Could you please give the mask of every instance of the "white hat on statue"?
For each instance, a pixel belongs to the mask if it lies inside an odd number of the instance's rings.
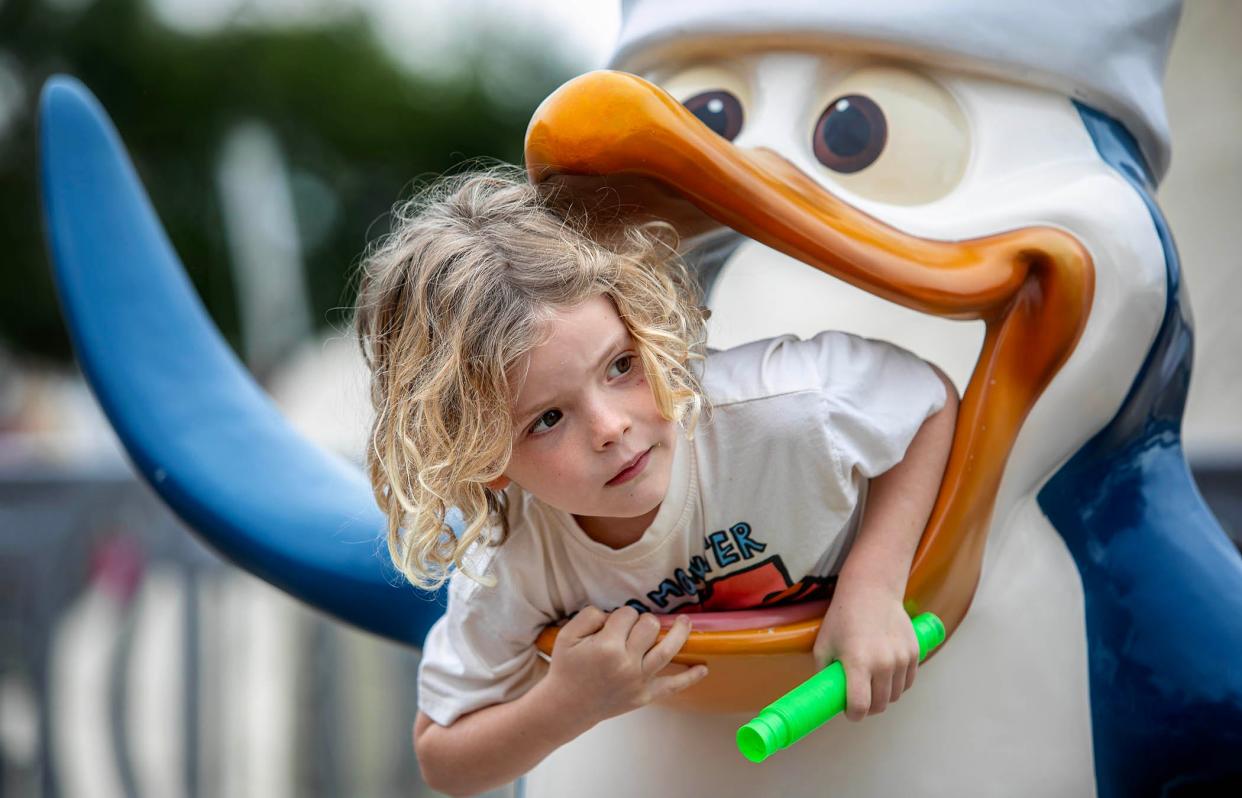
[[[1156,180],[1164,176],[1169,160],[1169,136],[1162,86],[1167,55],[1180,12],[1181,0],[1045,0],[1039,3],[999,2],[992,0],[660,0],[622,0],[622,31],[609,65],[632,72],[643,71],[675,54],[682,56],[717,52],[722,38],[745,47],[831,46],[835,49],[911,59],[964,70],[979,72],[1056,90],[1120,120],[1136,138]]]

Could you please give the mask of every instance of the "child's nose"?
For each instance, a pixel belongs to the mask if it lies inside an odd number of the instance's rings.
[[[601,407],[595,415],[594,433],[596,448],[602,450],[620,441],[629,430],[631,425],[628,415],[618,409]]]

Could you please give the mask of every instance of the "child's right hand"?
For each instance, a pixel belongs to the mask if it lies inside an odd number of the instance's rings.
[[[554,644],[548,678],[560,683],[558,692],[578,705],[578,709],[597,722],[643,706],[654,700],[675,694],[700,681],[708,672],[705,665],[697,665],[662,674],[687,639],[691,626],[687,617],[680,616],[663,639],[656,643],[660,625],[655,616],[625,606],[607,614],[595,607],[587,607],[571,619],[560,631]]]

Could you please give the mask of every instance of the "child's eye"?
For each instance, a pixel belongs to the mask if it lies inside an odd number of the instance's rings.
[[[563,414],[558,409],[551,409],[542,414],[534,423],[531,427],[529,431],[533,433],[541,432],[554,426],[561,419]]]
[[[629,372],[632,368],[634,355],[626,354],[615,359],[609,368],[608,375],[611,378],[619,377]]]

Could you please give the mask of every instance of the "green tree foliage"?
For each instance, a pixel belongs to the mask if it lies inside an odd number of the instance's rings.
[[[36,109],[40,87],[52,73],[78,76],[94,91],[113,118],[181,258],[217,323],[236,347],[238,322],[214,174],[223,135],[236,123],[255,118],[270,126],[280,141],[291,173],[315,322],[336,325],[352,299],[348,287],[353,266],[366,243],[387,231],[387,211],[417,178],[441,173],[470,157],[520,160],[523,131],[537,102],[571,74],[570,67],[519,49],[521,44],[480,37],[461,57],[475,60],[487,48],[506,48],[522,79],[506,79],[503,104],[497,102],[478,69],[466,69],[453,79],[425,80],[395,64],[373,38],[369,21],[361,15],[316,26],[228,27],[208,36],[172,32],[153,18],[142,0],[99,0],[80,11],[59,10],[36,0],[1,0],[0,5],[0,54],[16,65],[26,98],[17,119],[0,141],[0,338],[11,348],[39,357],[64,360],[71,356],[47,265],[38,195]]]

